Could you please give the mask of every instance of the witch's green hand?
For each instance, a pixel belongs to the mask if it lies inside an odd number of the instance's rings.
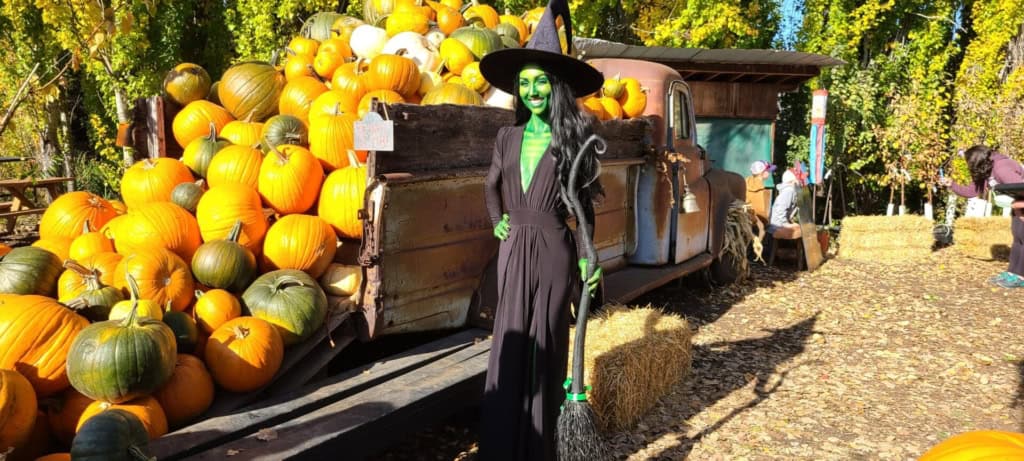
[[[502,220],[496,225],[495,225],[493,233],[498,239],[503,241],[507,239],[509,234],[510,222],[510,218],[508,214],[503,214]]]
[[[592,296],[594,295],[598,286],[602,274],[602,270],[600,266],[597,266],[592,276],[587,282],[588,290]],[[588,258],[580,258],[578,262],[581,274],[581,280],[586,277]]]

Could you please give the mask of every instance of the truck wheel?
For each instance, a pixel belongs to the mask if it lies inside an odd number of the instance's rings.
[[[729,252],[723,252],[722,255],[714,260],[708,269],[712,283],[719,285],[730,285],[743,278],[748,274],[742,272],[743,270],[740,265],[742,261],[735,261],[735,255]],[[749,271],[749,264],[745,266],[748,273]]]

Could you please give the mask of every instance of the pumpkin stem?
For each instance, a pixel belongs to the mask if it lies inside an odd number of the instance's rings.
[[[346,151],[350,167],[358,167],[361,165],[357,155],[353,149],[349,149]]]
[[[209,124],[209,133],[208,140],[211,142],[216,142],[217,140],[217,129],[215,123],[211,122]]]
[[[78,311],[85,309],[89,307],[89,302],[82,296],[80,296],[64,303],[63,303],[67,308],[77,312]]]
[[[240,340],[244,340],[248,335],[250,330],[242,326],[236,325],[232,327],[232,330],[235,335],[236,339]]]
[[[84,234],[92,232],[91,228],[90,227],[90,223],[89,219],[85,219],[83,223],[83,227],[82,234]]]
[[[287,55],[294,56],[298,54],[295,51],[288,47],[285,47],[284,50]]]
[[[196,181],[195,180],[195,185],[201,189],[199,190],[203,190],[205,187],[205,179],[201,178]]]
[[[287,156],[274,146],[268,146],[275,155],[278,161],[278,165],[284,165],[288,163],[289,157]]]
[[[289,275],[285,275],[278,278],[274,282],[271,287],[272,291],[276,292],[284,290],[286,288],[293,286],[304,286],[306,285],[302,280],[297,277]]]
[[[340,101],[338,104],[337,102],[334,108],[334,112],[333,115],[336,116],[343,114],[340,108]]]
[[[137,315],[139,304],[138,296],[140,291],[137,283],[134,278],[130,273],[126,273],[126,278],[129,285],[131,298],[131,308],[129,313],[121,323],[121,327],[132,326],[138,326]]]
[[[242,229],[242,221],[237,219],[235,223],[232,227],[228,235],[226,240],[237,243]]]
[[[173,299],[168,299],[165,305],[165,307],[163,311],[165,313],[169,313],[173,311],[172,307],[173,303],[172,304]]]
[[[99,271],[95,268],[90,270],[75,260],[71,259],[64,260],[63,268],[71,270],[82,277],[90,277],[88,276],[99,277]]]

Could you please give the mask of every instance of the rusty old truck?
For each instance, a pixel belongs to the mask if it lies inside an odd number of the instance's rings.
[[[498,246],[485,208],[484,183],[497,130],[513,123],[513,111],[493,107],[394,105],[378,107],[378,114],[393,122],[393,152],[369,152],[362,241],[343,241],[335,262],[362,267],[364,277],[360,291],[350,299],[336,299],[325,336],[290,350],[277,380],[261,392],[243,396],[221,396],[203,421],[164,436],[151,445],[161,459],[219,459],[234,453],[245,459],[268,459],[338,457],[355,460],[403,434],[453,411],[480,395],[489,343],[486,339],[496,300],[496,256]],[[744,180],[737,174],[714,168],[697,141],[690,89],[677,72],[662,64],[628,59],[596,59],[589,62],[606,75],[632,76],[648,89],[648,103],[643,118],[601,122],[596,130],[609,145],[601,160],[605,199],[596,210],[595,243],[604,272],[601,294],[604,303],[624,303],[684,275],[706,269],[719,281],[728,282],[737,275],[723,249],[727,211],[734,201],[744,199]],[[347,344],[401,334],[445,330],[454,333],[386,359],[335,375],[318,373]],[[697,207],[682,207],[685,192],[695,195]]]

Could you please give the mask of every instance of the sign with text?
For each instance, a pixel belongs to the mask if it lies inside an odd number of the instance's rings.
[[[384,120],[379,114],[372,112],[368,112],[361,120],[354,122],[354,149],[368,151],[394,151],[394,125],[392,120]]]

